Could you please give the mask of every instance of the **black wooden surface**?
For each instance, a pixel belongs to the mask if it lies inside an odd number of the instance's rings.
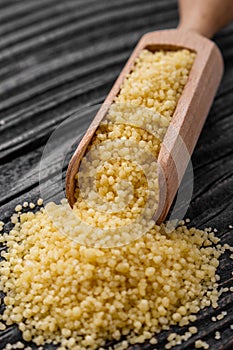
[[[1,218],[7,223],[15,205],[25,200],[32,201],[37,199],[40,194],[39,185],[39,164],[44,147],[50,135],[61,122],[75,113],[78,117],[77,130],[73,130],[78,137],[85,131],[93,114],[85,112],[90,105],[102,103],[106,95],[138,40],[146,32],[160,29],[176,27],[178,19],[177,5],[176,0],[22,0],[0,0],[0,192]],[[233,23],[216,35],[215,40],[223,52],[225,63],[225,75],[207,121],[192,158],[195,176],[193,197],[187,214],[193,225],[200,227],[212,226],[218,228],[218,235],[224,243],[233,244],[233,231],[227,227],[233,223],[232,211],[233,207],[233,106],[232,100],[233,86]],[[233,349],[233,331],[229,329],[233,321],[233,293],[224,293],[220,299],[220,307],[216,310],[209,308],[201,312],[196,323],[200,332],[187,342],[175,348],[193,350],[195,340],[200,338],[208,341],[211,350]],[[60,144],[67,145],[61,134],[53,143],[55,156],[49,165],[40,172],[43,183],[43,190],[48,192],[52,188],[56,193],[56,186],[51,178],[64,157],[59,149]],[[220,270],[222,287],[232,286],[232,264],[227,253],[222,259]],[[15,326],[0,333],[0,350],[9,341],[13,343],[21,337]],[[223,310],[229,311],[227,316],[219,322],[211,323],[211,316],[216,315]],[[163,332],[159,337],[160,342],[155,348],[163,350],[168,332]],[[221,340],[214,340],[214,334],[217,329],[223,334]],[[71,150],[70,149],[63,165],[63,178]],[[185,328],[173,328],[180,333],[185,332]],[[148,349],[154,347],[146,344],[140,348]]]

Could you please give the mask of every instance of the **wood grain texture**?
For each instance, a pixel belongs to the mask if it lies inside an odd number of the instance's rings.
[[[54,140],[50,164],[40,171],[42,190],[48,193],[48,199],[59,193],[57,169],[63,169],[63,178],[71,154],[81,136],[90,124],[93,113],[88,113],[90,106],[102,103],[116,78],[140,37],[146,32],[175,27],[178,20],[177,4],[175,0],[99,0],[39,0],[0,0],[0,168],[0,194],[1,216],[10,228],[9,217],[15,205],[26,200],[33,201],[40,195],[39,180],[39,163],[46,143],[53,132],[60,123],[68,118],[76,117],[77,130],[73,130],[73,148],[68,144],[62,133]],[[216,35],[215,40],[223,53],[225,64],[225,75],[192,158],[194,170],[194,194],[187,214],[192,224],[202,228],[208,226],[216,227],[223,242],[233,244],[233,231],[227,227],[233,223],[233,144],[232,140],[233,126],[233,23]],[[187,342],[174,348],[193,350],[195,340],[201,338],[209,343],[211,350],[229,350],[233,348],[233,334],[230,326],[233,322],[233,293],[223,293],[218,310],[206,309],[199,314],[196,324],[200,332]],[[222,260],[220,268],[221,286],[232,286],[232,261],[227,254]],[[13,343],[21,337],[15,325],[0,333],[0,350],[8,341]],[[223,320],[215,323],[211,322],[211,316],[216,315],[224,309],[229,313]],[[159,343],[155,348],[163,350],[168,332],[163,332],[159,337]],[[222,334],[221,340],[214,340],[214,333],[218,329]],[[153,349],[151,345],[145,344],[134,349]],[[172,328],[181,333],[186,332],[185,329]],[[184,190],[189,184],[183,183]]]

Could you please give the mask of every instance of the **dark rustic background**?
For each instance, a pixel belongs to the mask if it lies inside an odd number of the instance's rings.
[[[1,218],[7,223],[15,205],[25,200],[34,201],[39,197],[39,164],[44,147],[53,130],[65,119],[76,114],[79,119],[77,129],[73,133],[79,136],[85,131],[93,114],[85,112],[91,105],[102,103],[106,95],[141,35],[149,31],[175,27],[178,21],[177,0],[19,0],[0,0],[0,192]],[[201,227],[211,226],[216,227],[223,242],[233,244],[233,231],[227,227],[233,223],[232,213],[233,205],[233,106],[232,102],[233,84],[233,23],[216,35],[214,39],[222,51],[225,62],[225,75],[207,121],[192,158],[195,178],[193,198],[188,213],[192,224]],[[206,309],[201,312],[195,325],[199,326],[199,333],[183,345],[179,345],[175,349],[194,349],[194,341],[200,338],[208,341],[211,350],[233,349],[233,331],[229,329],[233,321],[233,293],[225,293],[221,296],[219,310]],[[62,144],[67,145],[60,135],[53,144],[55,155],[49,165],[40,172],[44,191],[56,190],[52,176],[64,157],[58,148]],[[223,257],[220,269],[222,287],[232,286],[232,265],[228,253]],[[16,327],[11,327],[0,333],[0,350],[8,341],[13,343],[21,337]],[[211,323],[211,316],[216,315],[224,309],[229,313],[222,321]],[[159,337],[160,343],[155,347],[163,350],[168,332],[164,332]],[[70,149],[63,165],[63,177],[69,159]],[[217,329],[222,335],[221,340],[214,340],[214,334]],[[149,349],[154,347],[146,344],[139,348]],[[173,328],[182,334],[185,328]]]

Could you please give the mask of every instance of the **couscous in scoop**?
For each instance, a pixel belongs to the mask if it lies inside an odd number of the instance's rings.
[[[110,106],[118,95],[125,79],[132,70],[136,59],[144,49],[154,52],[161,49],[168,50],[186,49],[196,54],[195,60],[186,85],[180,98],[165,136],[158,156],[160,197],[158,206],[154,216],[155,221],[159,223],[165,219],[176,193],[200,133],[222,77],[223,69],[223,63],[221,53],[215,44],[210,39],[214,33],[229,22],[233,16],[233,5],[232,0],[194,0],[179,0],[181,20],[178,29],[172,30],[166,30],[145,34],[139,42],[90,126],[76,150],[70,162],[66,177],[66,193],[69,204],[73,207],[75,200],[74,196],[76,183],[75,177],[77,173],[82,159],[97,129],[107,112],[106,106]]]

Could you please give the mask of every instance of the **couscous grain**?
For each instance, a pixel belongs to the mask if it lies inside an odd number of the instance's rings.
[[[215,334],[215,339],[217,340],[221,339],[221,333],[218,331],[216,331]]]
[[[206,342],[201,340],[197,340],[196,342],[195,340],[195,348],[198,348],[209,349],[209,344]]]

